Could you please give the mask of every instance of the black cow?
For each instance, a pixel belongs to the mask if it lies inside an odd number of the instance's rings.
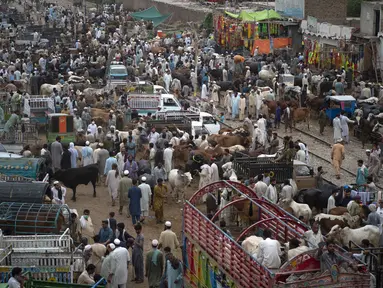
[[[295,201],[299,203],[303,203],[308,204],[311,209],[315,207],[317,211],[321,211],[327,207],[328,198],[330,197],[333,190],[339,190],[340,192],[336,195],[335,200],[338,205],[340,204],[343,198],[343,193],[342,189],[334,185],[330,184],[324,184],[322,189],[318,189],[314,188],[300,190],[295,197]]]
[[[93,196],[96,197],[96,183],[98,178],[99,170],[96,164],[93,164],[82,167],[76,168],[72,168],[65,170],[59,170],[54,173],[53,178],[57,180],[62,182],[65,186],[73,190],[73,195],[71,200],[76,201],[76,187],[81,184],[87,185],[90,181],[92,183],[94,191]]]
[[[320,83],[319,89],[319,93],[318,95],[319,97],[323,97],[324,94],[330,92],[328,91],[332,90],[333,86],[333,82],[331,81],[322,81],[324,82]]]

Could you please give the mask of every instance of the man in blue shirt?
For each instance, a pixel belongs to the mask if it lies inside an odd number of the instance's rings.
[[[132,181],[133,187],[129,188],[128,195],[129,200],[130,198],[129,209],[130,213],[132,217],[132,221],[134,226],[137,222],[140,222],[141,208],[141,199],[142,195],[141,190],[137,185],[137,179],[133,179]]]
[[[100,237],[99,243],[101,243],[105,245],[107,245],[113,241],[113,233],[112,229],[108,227],[108,220],[103,220],[102,223],[102,227],[99,232],[99,239]]]

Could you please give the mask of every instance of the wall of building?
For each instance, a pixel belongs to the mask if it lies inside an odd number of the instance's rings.
[[[374,20],[375,14],[374,10],[378,10],[382,9],[380,4],[376,4],[373,2],[362,2],[361,8],[360,23],[360,32],[367,35],[372,36],[374,32]],[[381,18],[381,22],[382,24],[382,20]],[[382,18],[382,13],[381,16]],[[382,32],[382,27],[381,30]]]
[[[176,1],[170,1],[166,2],[149,0],[123,0],[124,8],[131,10],[137,10],[150,8],[152,6],[156,6],[159,11],[163,14],[174,14],[171,18],[168,23],[173,23],[178,21],[187,22],[191,22],[191,21],[195,22],[204,20],[206,15],[209,12],[205,10],[193,10],[188,7],[182,7],[182,5]],[[185,6],[186,1],[183,5]]]
[[[321,1],[315,0],[305,0],[305,17],[310,16],[317,18],[318,22],[328,22],[332,24],[343,24],[346,19],[347,15],[347,0],[319,0]]]

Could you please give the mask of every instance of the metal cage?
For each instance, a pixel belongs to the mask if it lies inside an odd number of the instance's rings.
[[[49,183],[43,182],[4,182],[0,181],[0,203],[5,202],[10,202],[33,203],[38,203],[43,204],[45,196],[48,192],[50,188]]]
[[[70,211],[68,205],[37,204],[26,203],[4,202],[0,204],[0,227],[5,235],[28,235],[55,234],[59,234],[64,231],[69,227]]]

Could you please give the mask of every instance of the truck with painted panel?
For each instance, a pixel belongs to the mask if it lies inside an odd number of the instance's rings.
[[[330,271],[321,272],[319,262],[316,258],[315,250],[299,255],[286,262],[282,256],[282,266],[278,269],[269,269],[261,264],[239,244],[249,235],[262,236],[264,229],[270,229],[273,234],[273,238],[284,244],[293,238],[302,238],[302,234],[309,229],[303,223],[279,207],[264,199],[259,199],[251,189],[239,183],[231,181],[219,181],[206,186],[197,191],[184,205],[183,214],[183,259],[185,270],[185,287],[214,287],[259,288],[286,287],[290,288],[307,287],[326,287],[330,288],[341,287],[370,287],[370,275],[366,270],[365,265],[359,265],[358,271],[351,273],[340,270],[335,264]],[[237,207],[240,202],[251,202],[252,211],[257,218],[255,222],[241,231],[228,235],[217,225],[217,221],[225,210]],[[203,196],[210,193],[216,193],[221,189],[230,189],[231,193],[237,193],[241,196],[232,200],[222,207],[212,216],[207,217],[205,209],[201,209]],[[348,256],[341,252],[343,258]]]
[[[129,106],[131,110],[136,110],[139,115],[146,115],[149,113],[153,114],[157,112],[174,111],[181,111],[182,107],[179,101],[174,95],[170,94],[128,94],[127,101]]]

